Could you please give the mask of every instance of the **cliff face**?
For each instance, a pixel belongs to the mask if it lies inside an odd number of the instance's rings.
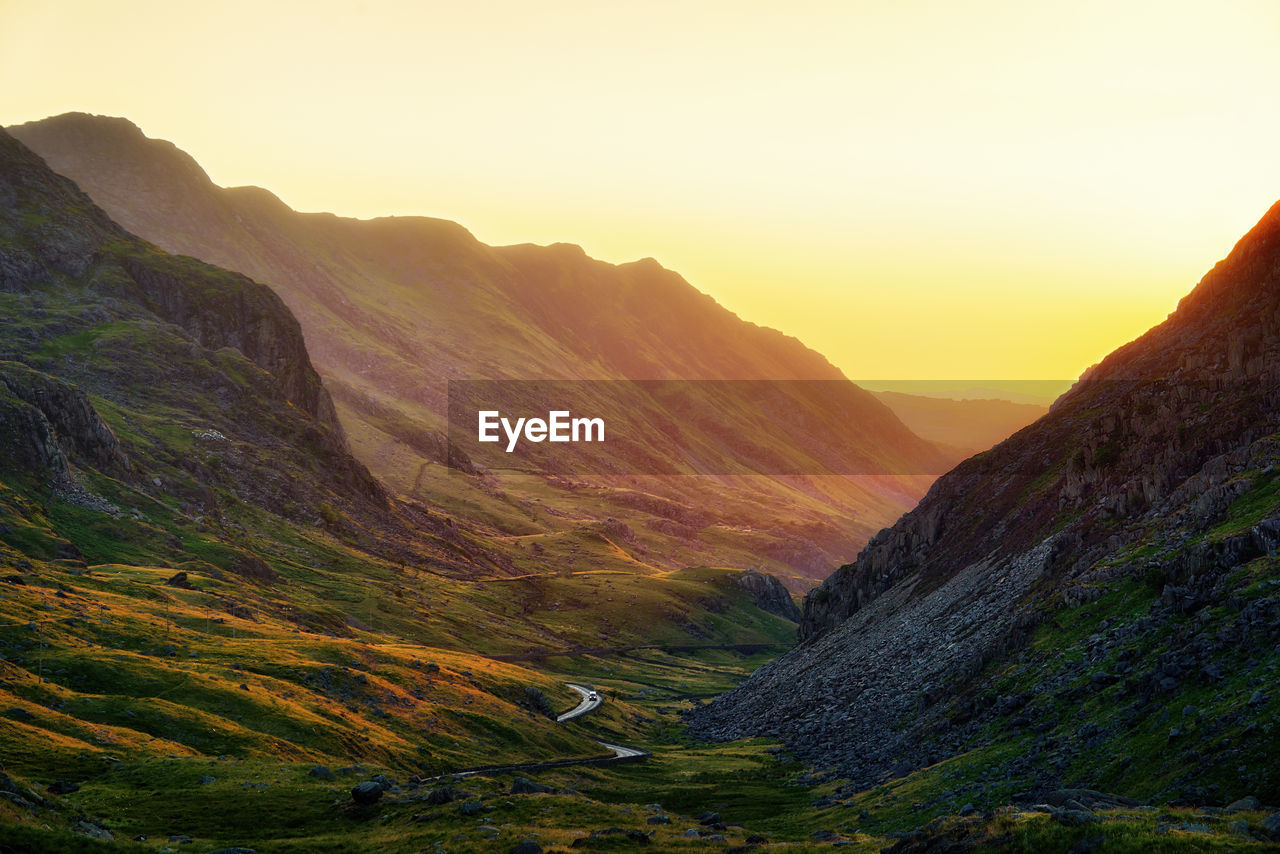
[[[115,434],[103,421],[84,392],[16,362],[0,362],[0,445],[6,458],[6,468],[42,474],[60,485],[71,481],[68,458],[79,457],[100,468],[120,471],[129,468]]]
[[[0,136],[0,200],[7,214],[0,223],[0,237],[5,248],[0,265],[0,289],[21,292],[58,281],[89,279],[94,290],[139,301],[159,317],[181,327],[207,348],[233,347],[276,378],[289,400],[335,431],[339,431],[332,404],[309,360],[299,324],[273,290],[248,278],[159,253],[121,228],[67,179],[51,173],[41,159],[7,133]]]
[[[1145,771],[1156,795],[1171,797],[1192,781],[1201,765],[1222,776],[1250,748],[1214,734],[1250,732],[1247,721],[1269,707],[1256,686],[1279,666],[1273,645],[1280,636],[1280,599],[1273,591],[1280,537],[1280,494],[1275,475],[1280,459],[1280,208],[1277,204],[1161,325],[1094,366],[1042,419],[939,479],[915,510],[872,538],[857,558],[809,594],[804,604],[800,646],[689,719],[707,737],[779,734],[810,762],[836,766],[862,786],[967,752],[1023,740],[1018,757],[992,765],[992,772],[1036,784],[1063,777],[1085,783]],[[1202,751],[1152,749],[1147,729],[1178,702],[1201,710]],[[1280,778],[1249,760],[1239,773],[1274,792]],[[1218,686],[1211,712],[1197,699],[1205,685]]]
[[[188,285],[186,264],[165,258],[141,259],[122,254],[120,262],[145,299],[147,307],[161,317],[182,327],[204,346],[213,349],[231,346],[276,378],[285,397],[341,437],[341,430],[332,402],[310,362],[298,323],[275,292],[244,277],[224,273],[206,278],[206,286],[212,278],[218,285],[196,291]]]
[[[801,614],[790,594],[782,583],[774,576],[753,570],[749,570],[742,573],[734,579],[735,583],[751,593],[758,607],[766,611],[793,621],[799,621]]]
[[[301,463],[337,491],[350,492],[368,514],[388,505],[383,488],[348,452],[329,397],[310,362],[298,323],[273,291],[249,279],[187,258],[168,255],[121,229],[68,180],[52,172],[41,159],[8,134],[0,133],[0,322],[0,358],[9,462],[19,469],[42,473],[56,484],[69,484],[75,464],[136,478],[121,444],[91,398],[95,396],[146,412],[160,402],[188,412],[207,405],[224,427],[216,432],[244,439],[252,454],[232,455],[223,475],[236,474],[235,491],[260,505],[304,514],[326,488],[284,484],[281,477]]]

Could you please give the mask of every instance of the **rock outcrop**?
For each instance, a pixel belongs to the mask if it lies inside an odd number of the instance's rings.
[[[734,582],[752,595],[756,605],[763,610],[796,622],[800,620],[800,611],[787,588],[774,576],[755,570],[747,570],[735,577]]]
[[[43,373],[14,362],[0,362],[0,453],[5,454],[7,466],[19,470],[44,473],[56,484],[70,481],[68,460],[77,457],[99,468],[121,471],[128,468],[117,439],[82,391]]]
[[[306,463],[336,494],[353,495],[370,515],[389,507],[388,495],[367,469],[350,455],[332,403],[310,361],[298,323],[280,298],[263,284],[187,257],[170,255],[121,229],[69,180],[52,172],[42,160],[9,134],[0,131],[0,291],[14,297],[0,317],[0,430],[4,431],[9,462],[28,471],[43,470],[54,483],[70,482],[70,461],[117,473],[130,467],[120,442],[89,399],[94,395],[132,405],[191,404],[203,398],[235,422],[237,408],[246,415],[236,428],[204,432],[225,444],[222,475],[252,503],[314,519],[319,496],[285,476],[281,466],[239,465],[244,460],[223,433],[242,434],[265,458],[276,452],[312,456]],[[89,346],[90,358],[58,358],[83,346]],[[195,470],[197,462],[187,457],[181,464]],[[276,409],[274,419],[261,416]]]

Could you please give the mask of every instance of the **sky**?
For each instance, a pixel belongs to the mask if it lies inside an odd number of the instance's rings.
[[[611,262],[654,257],[746,319],[796,335],[857,379],[1069,379],[1157,322],[1280,196],[1280,3],[972,0],[586,2],[394,2],[387,0],[245,2],[0,0],[0,125],[72,111],[122,116],[191,153],[221,186],[266,186],[295,208],[359,216],[421,214],[457,220],[488,244],[572,242]]]

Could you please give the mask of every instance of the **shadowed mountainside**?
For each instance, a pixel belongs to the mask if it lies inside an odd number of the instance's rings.
[[[323,484],[324,494],[372,524],[388,506],[387,495],[365,468],[348,454],[330,399],[309,361],[297,323],[279,298],[269,289],[242,276],[161,252],[123,231],[66,179],[55,178],[39,158],[4,134],[0,197],[4,213],[0,226],[0,286],[7,300],[1,357],[9,367],[6,385],[25,405],[23,421],[37,433],[18,431],[8,446],[25,469],[39,473],[49,465],[60,466],[58,442],[80,449],[97,448],[90,456],[129,479],[146,453],[118,443],[82,390],[112,396],[115,403],[150,410],[203,408],[211,427],[223,428],[238,452],[221,478],[241,497],[280,511],[287,505],[296,517],[314,518],[316,497],[293,490],[280,475],[278,461],[306,468],[309,483]],[[257,418],[233,420],[230,416],[261,404]],[[194,460],[171,458],[169,464],[192,468]],[[45,454],[22,453],[41,444],[48,446]],[[83,345],[91,347],[87,356],[74,352]],[[56,372],[60,380],[33,372]]]
[[[809,762],[837,768],[855,790],[911,774],[914,795],[940,811],[965,799],[990,803],[1067,784],[1168,801],[1219,804],[1245,794],[1280,803],[1272,722],[1280,712],[1280,692],[1275,691],[1280,635],[1280,480],[1280,208],[1277,204],[1198,285],[1163,323],[1093,367],[1041,420],[940,478],[915,510],[873,538],[854,563],[840,569],[805,599],[801,645],[690,718],[697,732],[716,738],[779,734]]]

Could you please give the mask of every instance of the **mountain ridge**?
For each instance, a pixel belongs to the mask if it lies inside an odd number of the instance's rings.
[[[195,159],[170,142],[146,137],[137,125],[125,118],[70,113],[9,128],[12,134],[40,151],[55,169],[75,172],[91,186],[90,194],[106,202],[106,208],[126,228],[135,234],[156,231],[152,223],[142,220],[137,204],[126,200],[104,177],[111,172],[124,171],[132,181],[127,191],[160,198],[158,203],[148,205],[148,213],[171,224],[189,219],[182,212],[215,204],[218,196],[247,198],[253,208],[268,207],[301,219],[369,232],[390,241],[408,241],[409,248],[421,257],[433,260],[424,250],[465,252],[472,261],[484,261],[483,254],[528,256],[532,252],[552,256],[568,254],[588,263],[595,270],[638,270],[659,274],[657,284],[668,282],[678,285],[665,291],[666,296],[678,294],[758,331],[763,331],[784,350],[803,352],[806,362],[799,371],[783,369],[773,373],[755,364],[751,375],[714,377],[724,379],[844,379],[844,375],[822,355],[808,349],[795,337],[741,318],[650,257],[615,265],[589,257],[579,245],[561,242],[547,245],[521,244],[489,247],[479,242],[467,228],[451,220],[415,215],[399,215],[357,219],[327,212],[296,212],[267,188],[249,186],[222,188],[215,185]],[[694,372],[682,375],[661,374],[614,377],[630,379],[706,379]],[[171,198],[159,190],[173,186],[166,173],[178,175],[181,181],[195,182]],[[97,179],[72,167],[73,154],[102,170]],[[255,211],[224,205],[217,215],[245,216]],[[284,279],[277,267],[275,276],[249,275],[258,280]],[[259,242],[248,229],[239,230],[249,243]],[[222,249],[206,244],[203,249],[215,255]],[[112,169],[102,169],[102,159],[111,158]],[[221,191],[211,197],[203,191]],[[201,193],[188,192],[197,185]]]
[[[302,324],[308,351],[321,370],[357,456],[396,491],[500,523],[502,534],[528,533],[522,496],[529,487],[492,474],[465,479],[448,476],[445,428],[447,380],[474,377],[489,379],[812,379],[846,382],[838,368],[791,336],[743,320],[652,259],[616,265],[593,259],[575,245],[487,247],[456,222],[415,217],[354,220],[327,214],[297,214],[266,190],[217,188],[191,158],[145,137],[132,123],[80,114],[47,119],[12,129],[101,202],[120,223],[158,244],[242,272],[277,289]],[[646,552],[663,570],[708,562],[749,568],[763,549],[769,571],[784,573],[795,588],[805,587],[853,552],[872,528],[899,515],[927,478],[903,477],[892,483],[852,478],[820,485],[746,479],[718,486],[655,480],[594,483],[595,491],[567,490],[554,496],[560,515],[546,522],[567,537],[564,518],[579,519],[578,527],[601,524],[618,515],[611,491],[639,489],[680,503],[692,517],[709,505],[723,507],[718,526],[673,535],[667,523],[635,509],[626,523],[642,530]],[[959,455],[919,439],[875,397],[851,384],[845,396],[854,416],[837,431],[825,425],[814,436],[815,447],[865,447],[870,471],[940,472]],[[738,435],[750,436],[750,410],[745,405],[721,409]]]

